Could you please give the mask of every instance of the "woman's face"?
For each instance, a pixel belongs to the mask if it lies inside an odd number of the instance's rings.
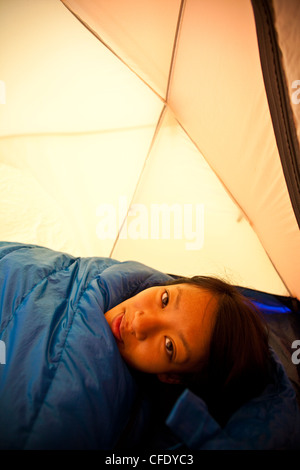
[[[125,361],[131,366],[143,372],[157,374],[161,380],[177,382],[181,373],[195,371],[200,360],[205,360],[214,322],[214,313],[216,305],[216,299],[206,290],[186,284],[175,284],[175,285],[152,287],[143,291],[106,312],[105,317],[116,339],[119,350]]]

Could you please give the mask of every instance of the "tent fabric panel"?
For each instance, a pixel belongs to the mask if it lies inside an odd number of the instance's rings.
[[[29,243],[32,241],[47,247],[52,247],[60,251],[65,251],[76,252],[76,246],[75,233],[67,222],[62,208],[55,204],[52,199],[43,189],[30,172],[20,168],[0,162],[0,213],[1,239],[9,241],[22,240]]]
[[[180,0],[151,0],[130,0],[125,2],[121,0],[116,0],[112,2],[84,0],[62,0],[65,5],[103,42],[143,80],[162,97],[166,96],[170,65],[172,57],[173,46],[177,25],[178,16],[181,4]]]
[[[196,144],[205,158],[246,215],[275,267],[292,293],[299,296],[300,237],[284,178],[276,144],[262,77],[254,19],[250,1],[220,2],[202,2],[188,1],[185,7],[170,90],[169,103],[171,108],[179,121]],[[187,54],[193,46],[197,52],[195,55]]]
[[[21,135],[25,134],[91,132],[155,125],[162,108],[162,102],[129,69],[79,23],[61,2],[29,0],[23,3],[17,0],[9,2],[1,2],[0,31],[0,42],[6,46],[0,49],[0,60],[1,80],[6,83],[6,104],[1,106],[0,121],[0,135]]]
[[[191,275],[206,274],[224,277],[230,282],[246,286],[255,286],[269,292],[280,292],[286,296],[287,290],[272,265],[254,232],[207,163],[173,116],[170,111],[166,111],[163,120],[133,201],[126,225],[115,246],[112,256],[122,260],[135,257],[146,264],[158,267],[161,271],[191,276]],[[153,194],[154,181],[156,188]]]
[[[142,129],[133,129],[129,132],[110,132],[73,135],[55,135],[10,137],[0,140],[1,185],[0,190],[1,198],[0,213],[1,240],[14,241],[19,239],[27,243],[33,243],[83,256],[110,256],[114,238],[104,237],[100,225],[104,215],[113,218],[117,207],[121,204],[119,212],[120,217],[124,218],[138,181],[156,128],[150,126]],[[112,236],[116,237],[118,230],[117,225]],[[116,224],[122,222],[116,219]],[[122,197],[120,204],[119,193]]]
[[[0,109],[0,130],[1,198],[0,215],[2,240],[34,243],[83,256],[95,255],[109,256],[114,242],[97,235],[97,228],[101,218],[99,206],[118,202],[117,190],[130,201],[149,149],[162,108],[162,101],[123,64],[80,24],[61,2],[46,1],[37,3],[33,0],[23,2],[13,0],[9,3],[1,2],[0,33],[1,42],[7,45],[0,50],[1,78],[6,84],[6,102]],[[125,214],[127,208],[121,208]]]

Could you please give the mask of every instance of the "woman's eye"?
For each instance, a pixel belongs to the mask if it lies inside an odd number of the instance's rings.
[[[167,337],[165,339],[165,348],[168,355],[172,358],[174,351],[174,349],[172,341]]]
[[[167,291],[165,291],[162,296],[161,301],[162,299],[162,305],[164,309],[168,304],[169,300],[169,295]]]

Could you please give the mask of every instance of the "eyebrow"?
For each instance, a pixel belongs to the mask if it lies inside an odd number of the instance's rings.
[[[180,287],[178,286],[176,286],[176,293],[177,291],[175,302],[175,308],[177,309],[179,308],[179,304],[181,297],[181,293],[182,291]]]
[[[183,345],[185,350],[185,357],[181,360],[176,362],[180,364],[186,363],[189,359],[191,354],[191,351],[189,346],[185,338],[182,333],[182,332],[179,331],[178,334],[179,337],[182,342]]]
[[[189,346],[184,336],[181,331],[178,331],[178,335],[184,347],[185,351],[185,356],[183,360],[177,362],[180,363],[185,363],[189,360],[191,353],[190,347]],[[175,308],[177,309],[179,308],[180,298],[181,300],[182,289],[178,286],[176,286],[176,290],[177,292],[175,302]]]

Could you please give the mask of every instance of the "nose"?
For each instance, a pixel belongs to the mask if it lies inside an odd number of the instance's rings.
[[[135,312],[133,321],[132,322],[132,332],[136,335],[137,340],[142,341],[158,330],[161,326],[161,320],[158,315],[154,316],[148,312],[147,313],[141,310]]]

